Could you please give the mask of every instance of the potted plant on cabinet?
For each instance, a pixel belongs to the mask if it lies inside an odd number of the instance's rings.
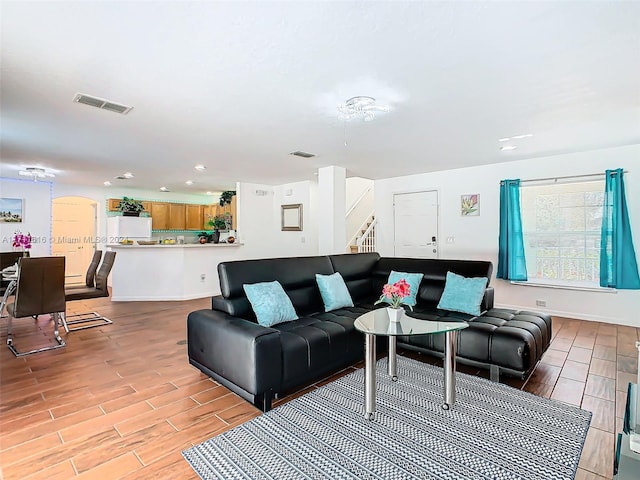
[[[122,212],[124,216],[140,216],[140,213],[144,211],[144,207],[141,201],[132,198],[124,197],[123,198],[118,205],[118,210]]]
[[[219,243],[220,229],[224,229],[227,225],[226,218],[220,215],[214,216],[208,216],[209,219],[207,223],[213,230],[213,236],[212,234],[213,243]]]

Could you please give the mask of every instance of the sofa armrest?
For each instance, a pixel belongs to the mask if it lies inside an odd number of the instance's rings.
[[[279,331],[239,318],[221,312],[205,309],[192,312],[187,317],[188,352],[190,363],[203,366],[249,393],[255,395],[260,395],[268,391],[278,392],[282,381],[282,351]]]
[[[482,313],[493,308],[494,306],[494,291],[493,287],[487,287],[484,294],[481,304],[480,309]]]

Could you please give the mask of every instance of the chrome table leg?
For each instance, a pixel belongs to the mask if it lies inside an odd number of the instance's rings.
[[[392,381],[396,382],[398,378],[397,375],[397,357],[396,359],[397,350],[396,346],[397,344],[397,340],[395,336],[389,336],[388,364],[388,374],[392,377]]]
[[[444,363],[444,402],[442,406],[443,409],[447,410],[454,405],[456,396],[455,387],[456,357],[457,330],[445,332],[445,353],[443,361]]]
[[[376,403],[376,348],[375,335],[371,334],[365,334],[365,418],[372,421],[374,416]]]

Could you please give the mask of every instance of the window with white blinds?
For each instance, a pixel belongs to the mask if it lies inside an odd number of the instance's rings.
[[[568,179],[561,183],[545,184],[521,184],[521,203],[522,223],[528,278],[528,282],[562,286],[599,287],[599,262],[601,229],[604,194],[604,180],[588,181],[572,181]]]

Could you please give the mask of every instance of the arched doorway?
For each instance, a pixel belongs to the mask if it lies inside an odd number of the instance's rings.
[[[65,276],[67,284],[84,283],[85,274],[91,260],[96,247],[97,201],[86,198],[73,196],[54,198],[52,210],[52,252],[53,256],[66,256],[66,267]]]

